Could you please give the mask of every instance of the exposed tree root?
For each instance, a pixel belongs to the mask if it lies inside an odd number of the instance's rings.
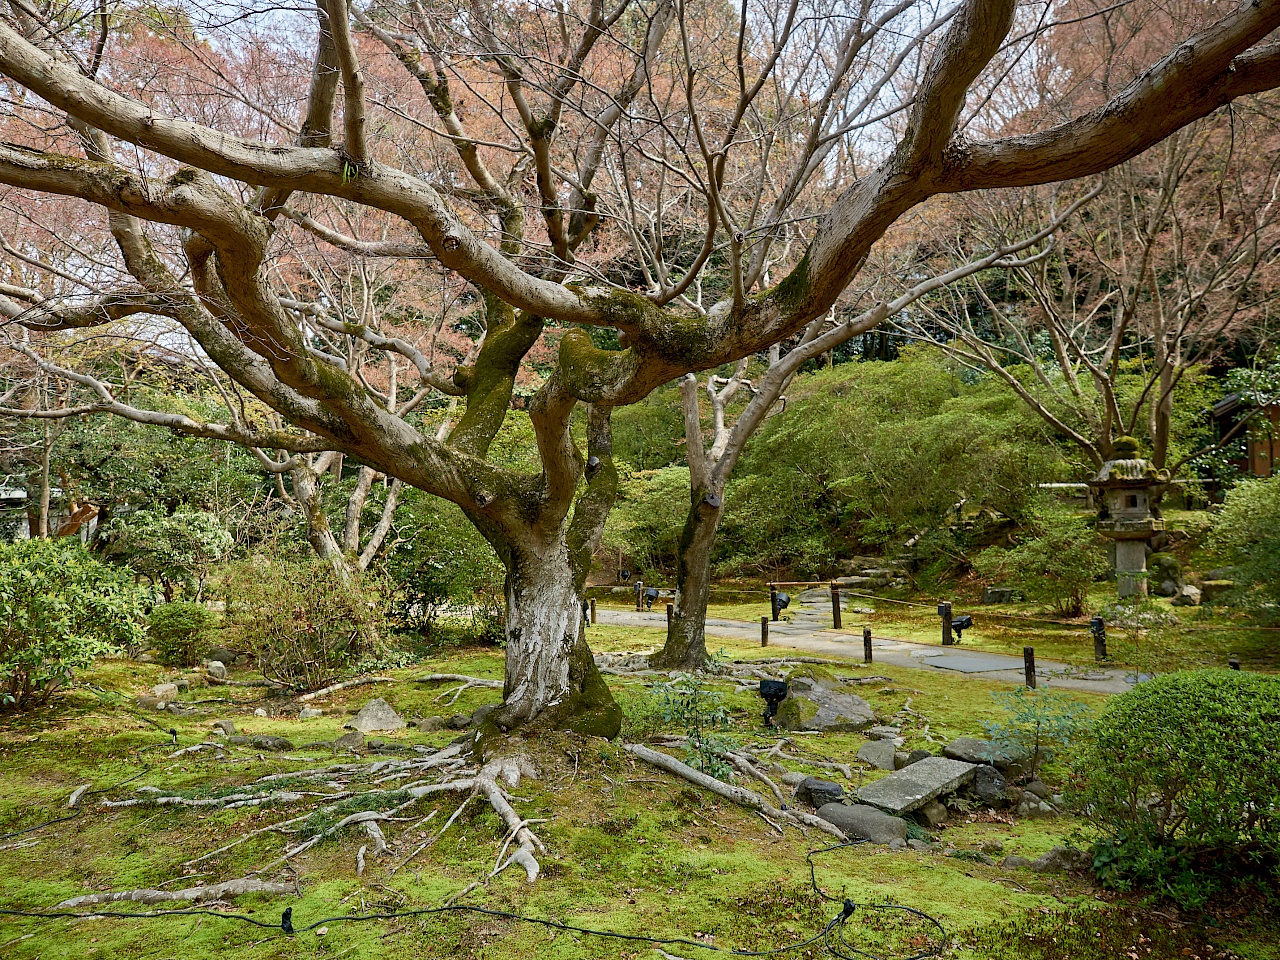
[[[107,808],[119,808],[135,806],[165,806],[172,805],[198,808],[207,807],[231,809],[243,806],[256,806],[268,803],[292,803],[304,800],[308,797],[321,796],[332,799],[336,796],[346,797],[346,793],[338,795],[277,791],[278,792],[253,794],[245,793],[231,794],[223,797],[191,799],[167,794],[153,795],[118,801],[104,800],[101,805]]]
[[[788,821],[798,826],[812,826],[837,838],[843,842],[847,840],[845,834],[832,824],[814,815],[794,809],[782,810],[774,807],[759,795],[743,788],[726,783],[694,769],[668,755],[637,744],[627,744],[624,748],[627,752],[651,764],[683,778],[726,799],[779,821]]]
[[[288,689],[287,685],[280,682],[267,679],[242,681],[220,678],[207,674],[203,678],[206,683],[213,685],[241,687],[278,689]]]
[[[429,674],[416,678],[416,682],[424,683],[431,682],[457,682],[460,686],[443,692],[437,696],[433,702],[437,702],[452,694],[446,702],[446,706],[455,703],[464,691],[471,688],[503,689],[505,681],[473,677],[457,674]]]
[[[366,677],[337,683],[309,693],[304,694],[294,698],[297,702],[308,702],[313,700],[344,689],[376,683],[391,683],[396,682],[394,678],[384,677]]]
[[[216,884],[173,891],[145,889],[86,895],[65,900],[57,904],[53,909],[68,909],[89,905],[97,905],[128,901],[149,904],[176,901],[193,902],[222,899],[226,897],[255,893],[280,894],[294,894],[297,887],[291,883],[272,883],[249,878],[245,878]]]

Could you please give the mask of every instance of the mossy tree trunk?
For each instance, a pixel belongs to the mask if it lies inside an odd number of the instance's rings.
[[[706,616],[711,582],[712,554],[720,520],[723,515],[723,492],[701,488],[693,491],[693,499],[682,530],[677,553],[677,586],[672,615],[664,648],[649,659],[655,668],[693,672],[705,669],[709,659],[705,638]]]
[[[585,734],[613,738],[620,732],[621,712],[600,675],[586,642],[581,604],[586,571],[576,570],[566,538],[559,537],[539,548],[516,548],[508,553],[506,587],[507,612],[504,702],[493,718],[501,728],[539,726],[570,729]]]

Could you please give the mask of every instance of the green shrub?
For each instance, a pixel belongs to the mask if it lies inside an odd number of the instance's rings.
[[[1229,492],[1214,527],[1210,542],[1234,568],[1234,578],[1240,590],[1237,600],[1257,613],[1264,619],[1272,621],[1280,618],[1280,576],[1280,474],[1269,479],[1244,482]]]
[[[1248,672],[1209,670],[1162,675],[1112,699],[1096,724],[1091,749],[1079,758],[1075,770],[1082,810],[1102,836],[1095,846],[1095,868],[1103,882],[1115,887],[1148,889],[1196,905],[1240,875],[1275,875],[1280,857],[1280,678]]]
[[[1045,506],[1037,514],[1028,532],[1029,537],[1011,549],[992,547],[979,554],[974,561],[975,570],[984,578],[1011,582],[1021,587],[1029,598],[1049,603],[1059,616],[1074,617],[1082,613],[1090,584],[1108,570],[1105,553],[1097,537],[1084,520],[1059,509]]]
[[[24,709],[46,703],[53,691],[71,678],[74,670],[89,665],[94,658],[139,643],[142,637],[142,596],[129,575],[93,559],[77,539],[33,539],[0,546],[0,708]]]
[[[505,616],[505,569],[492,548],[456,506],[411,490],[403,499],[397,515],[401,531],[412,531],[392,546],[383,568],[392,585],[389,612],[393,626],[435,640],[440,616],[448,612],[450,621],[461,621],[468,642],[500,643],[504,638]]]
[[[200,603],[185,601],[155,604],[148,616],[148,637],[160,663],[176,666],[189,666],[195,663],[201,647],[205,645],[216,619],[215,615]]]
[[[385,600],[377,582],[369,577],[340,578],[329,563],[322,561],[269,561],[257,558],[228,567],[222,583],[229,623],[239,634],[239,645],[254,652],[262,676],[298,689],[320,688],[376,649],[385,620]]]

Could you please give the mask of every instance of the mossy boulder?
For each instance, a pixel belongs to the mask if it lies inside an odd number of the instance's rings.
[[[805,665],[792,671],[788,678],[788,695],[779,706],[775,722],[779,727],[792,731],[855,732],[863,730],[876,722],[873,710],[865,700],[847,691],[830,672],[814,665]]]

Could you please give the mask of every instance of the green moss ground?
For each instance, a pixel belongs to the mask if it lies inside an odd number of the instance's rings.
[[[805,851],[825,845],[826,835],[777,834],[760,818],[631,758],[616,744],[564,734],[529,745],[542,773],[515,790],[517,807],[549,847],[535,885],[511,870],[463,901],[613,931],[688,938],[727,947],[759,949],[808,938],[837,911],[810,889]],[[43,711],[0,719],[0,834],[66,814],[66,796],[82,782],[105,787],[141,773],[141,777],[105,795],[124,799],[142,785],[205,797],[269,774],[333,763],[331,752],[300,747],[339,735],[350,710],[382,695],[406,717],[467,712],[498,699],[495,690],[469,690],[451,707],[434,701],[452,685],[415,683],[412,678],[431,671],[501,677],[501,651],[470,648],[391,673],[399,682],[344,690],[323,701],[326,716],[303,722],[290,715],[253,717],[254,706],[283,707],[258,689],[193,686],[183,699],[201,713],[185,718],[134,709],[131,698],[179,672],[125,661],[103,661]],[[328,924],[327,933],[292,937],[213,916],[77,921],[0,918],[0,951],[13,958],[149,957],[308,958],[367,957],[658,958],[649,946],[558,932],[501,918],[454,915]],[[1114,899],[1077,878],[1003,870],[972,855],[983,842],[999,838],[1006,852],[1034,857],[1076,833],[1073,820],[1009,821],[976,814],[937,831],[938,839],[970,857],[853,847],[818,856],[818,880],[832,896],[905,904],[934,914],[956,938],[948,956],[976,960],[997,956],[989,943],[1056,935],[1043,918],[1092,916],[1089,911],[1114,911]],[[211,883],[244,875],[278,856],[285,838],[270,832],[190,869],[181,864],[250,831],[303,813],[297,805],[212,812],[150,807],[102,809],[93,796],[75,820],[0,842],[0,883],[5,907],[38,910],[89,891]],[[234,910],[274,923],[287,904],[298,927],[333,915],[435,906],[491,870],[506,830],[487,805],[473,802],[441,840],[392,877],[389,869],[458,809],[459,797],[424,799],[386,827],[392,853],[357,878],[354,855],[366,836],[351,830],[264,874],[264,879],[297,879],[300,897],[236,897]],[[927,671],[875,666],[876,682],[858,689],[882,717],[890,717],[907,703],[924,718],[905,727],[909,747],[981,732],[980,720],[997,714],[990,693],[1006,687]],[[1192,956],[1207,941],[1252,960],[1276,958],[1277,931],[1244,920],[1213,930],[1183,927],[1168,952],[1142,953],[1143,958]],[[213,719],[233,717],[241,733],[284,735],[300,748],[284,756],[237,747],[221,762],[208,751],[170,760],[169,727],[184,746],[205,740]],[[908,954],[920,929],[867,912],[856,914],[845,933],[856,946],[887,954]],[[642,681],[608,679],[626,714],[625,738],[639,739],[664,729],[654,698]],[[777,737],[758,726],[759,699],[717,680],[740,741],[771,745]],[[595,650],[652,647],[654,632],[599,626],[589,632]],[[811,754],[850,761],[862,738],[848,734],[804,737]],[[383,738],[405,744],[443,745],[457,734],[409,729]],[[725,655],[763,658],[780,651],[726,642]],[[668,947],[673,956],[712,956],[693,947]],[[1140,912],[1146,924],[1170,924],[1155,913]],[[872,669],[851,664],[842,675],[868,675]],[[816,945],[788,956],[824,957]],[[1125,953],[1075,953],[1082,960]]]

